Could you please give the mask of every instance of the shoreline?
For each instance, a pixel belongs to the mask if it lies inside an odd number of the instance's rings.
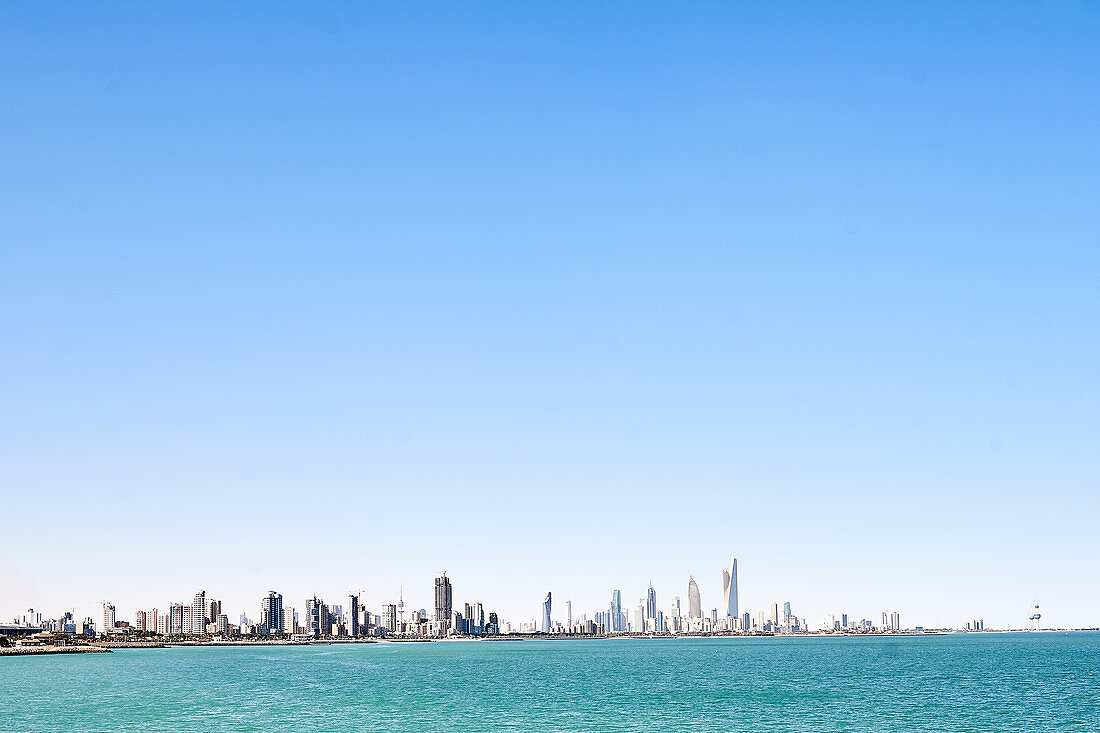
[[[100,642],[89,645],[65,646],[30,646],[0,647],[0,657],[42,656],[62,654],[109,653],[117,649],[146,649],[240,647],[298,647],[363,644],[400,644],[478,642],[600,641],[609,640],[644,640],[648,641],[701,639],[706,640],[736,639],[863,638],[900,638],[1019,634],[1060,634],[1097,633],[1100,629],[1092,628],[1074,629],[1010,630],[993,630],[978,632],[954,631],[928,631],[875,634],[810,633],[796,634],[770,634],[666,635],[622,635],[606,636],[554,635],[502,635],[490,637],[401,638],[288,640],[161,642]]]
[[[63,647],[53,646],[29,646],[25,647],[6,647],[0,648],[0,657],[8,656],[12,657],[23,656],[33,656],[67,654],[98,653],[111,653],[111,649],[98,646],[67,646]]]

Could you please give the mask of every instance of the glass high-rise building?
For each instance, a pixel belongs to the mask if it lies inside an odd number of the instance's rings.
[[[307,613],[310,633],[314,636],[327,636],[331,634],[332,619],[328,605],[315,596],[307,601]]]
[[[653,587],[651,582],[647,591],[646,604],[646,619],[656,619],[657,615],[657,605],[655,589]]]
[[[552,595],[548,591],[542,605],[542,618],[541,631],[544,633],[551,633],[551,609]]]
[[[738,618],[737,567],[737,561],[736,557],[731,557],[730,565],[723,572],[723,599],[724,615],[727,617]]]
[[[260,623],[267,627],[267,633],[273,635],[282,634],[284,630],[285,622],[283,603],[283,597],[272,589],[267,596],[261,601],[261,606]]]
[[[611,618],[610,631],[619,632],[625,631],[625,617],[622,611],[621,591],[617,589],[613,591],[611,601]]]
[[[360,636],[360,619],[359,596],[355,594],[349,594],[348,599],[348,617],[346,626],[348,635],[353,638]]]
[[[689,575],[688,594],[689,618],[702,618],[701,605],[701,598],[698,586],[692,575]]]
[[[452,585],[444,570],[439,577],[435,578],[434,596],[435,602],[435,620],[438,622],[447,623],[451,616],[453,606],[452,603]]]

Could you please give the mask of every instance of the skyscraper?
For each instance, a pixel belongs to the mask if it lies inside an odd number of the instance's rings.
[[[701,599],[699,589],[693,576],[689,575],[688,592],[689,618],[699,618],[702,616],[701,609]]]
[[[646,604],[646,619],[656,619],[657,615],[657,607],[656,594],[651,581],[647,591]]]
[[[103,623],[102,634],[110,634],[115,625],[116,617],[116,609],[114,605],[105,601],[103,604]]]
[[[723,600],[724,612],[727,617],[738,618],[737,571],[737,561],[736,557],[731,557],[730,565],[723,572]]]
[[[205,590],[199,590],[194,597],[192,607],[192,622],[191,633],[197,635],[205,633],[207,608]]]
[[[283,633],[288,634],[293,634],[297,633],[297,615],[294,607],[286,606],[283,609],[283,617],[284,621],[283,626]]]
[[[551,603],[552,599],[550,591],[548,592],[542,604],[542,620],[541,631],[544,633],[551,633]]]
[[[283,634],[285,626],[285,621],[283,603],[283,597],[272,589],[267,596],[261,601],[261,605],[260,624],[266,627],[267,633],[273,635]]]
[[[169,634],[182,634],[184,626],[184,607],[182,603],[171,603],[169,610]]]
[[[621,632],[625,631],[625,617],[622,611],[621,591],[617,589],[613,590],[611,602],[611,626],[610,630],[616,632]]]
[[[360,627],[359,620],[360,616],[359,605],[359,596],[356,594],[349,594],[348,599],[348,610],[347,632],[349,636],[354,638],[360,636]]]
[[[441,575],[435,579],[434,597],[435,599],[435,621],[443,623],[447,623],[450,618],[452,610],[452,586],[450,581],[447,577],[445,571],[442,571]]]
[[[382,610],[382,625],[387,631],[393,633],[397,631],[398,622],[397,613],[397,604],[385,604]]]
[[[307,613],[310,633],[314,636],[327,636],[331,634],[331,628],[332,622],[329,607],[321,600],[315,596],[307,601]]]

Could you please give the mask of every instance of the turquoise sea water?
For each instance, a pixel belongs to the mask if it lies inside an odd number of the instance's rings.
[[[286,647],[119,650],[111,654],[0,658],[0,731],[209,731],[388,730],[641,731],[660,730],[737,731],[1100,731],[1100,633],[925,636],[921,637],[702,639],[407,643]]]

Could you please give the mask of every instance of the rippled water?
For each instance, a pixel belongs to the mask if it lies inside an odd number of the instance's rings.
[[[121,650],[106,654],[0,659],[0,731],[112,731],[451,730],[600,731],[689,729],[700,731],[1100,731],[1100,633],[930,636],[926,637],[705,639],[429,643],[239,648],[189,648]]]

